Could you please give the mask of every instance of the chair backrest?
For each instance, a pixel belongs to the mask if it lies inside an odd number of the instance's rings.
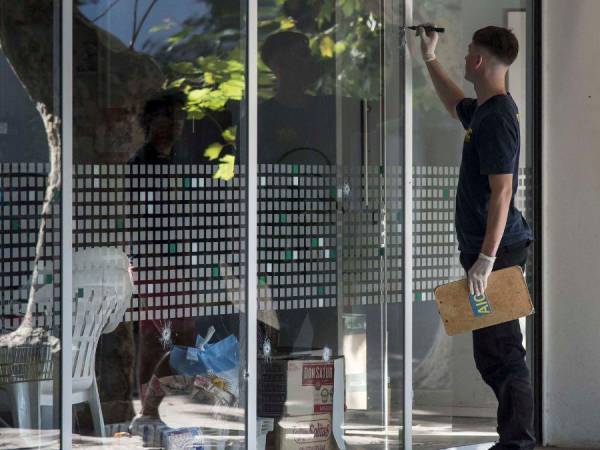
[[[129,303],[133,290],[133,285],[128,266],[128,258],[121,249],[106,247],[80,250],[74,253],[73,262],[73,332],[72,336],[73,344],[73,390],[89,388],[93,379],[95,366],[95,354],[100,335],[104,332],[111,332],[118,326]]]

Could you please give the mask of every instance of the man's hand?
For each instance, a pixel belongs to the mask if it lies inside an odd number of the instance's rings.
[[[496,258],[485,255],[480,252],[479,257],[468,272],[468,281],[470,293],[476,295],[483,295],[486,289],[489,276],[493,269],[494,263]]]
[[[432,61],[436,59],[435,51],[439,38],[439,34],[434,31],[426,31],[425,27],[435,27],[435,25],[427,23],[418,26],[417,31],[417,35],[421,37],[421,50],[423,59],[426,63]]]

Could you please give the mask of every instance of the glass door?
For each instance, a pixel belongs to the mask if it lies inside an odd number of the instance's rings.
[[[466,276],[460,264],[454,225],[455,195],[458,179],[464,131],[459,121],[450,117],[437,97],[424,64],[420,59],[419,39],[413,36],[412,48],[416,58],[412,67],[413,125],[413,214],[413,245],[414,311],[413,317],[414,355],[413,381],[414,393],[413,441],[422,448],[435,449],[480,444],[482,449],[497,440],[497,401],[493,391],[483,381],[475,366],[471,332],[449,338],[441,323],[433,295],[433,287]],[[473,85],[464,79],[464,58],[475,31],[489,25],[511,28],[519,41],[519,55],[508,72],[507,87],[519,109],[521,141],[520,169],[516,205],[523,213],[529,224],[533,226],[533,187],[532,170],[533,152],[528,139],[530,103],[528,63],[532,56],[527,27],[530,1],[512,1],[478,2],[462,0],[414,2],[414,23],[433,22],[447,29],[438,43],[437,57],[450,76],[463,90],[467,97],[475,97]],[[528,286],[533,287],[531,257],[526,267]],[[527,336],[526,320],[521,319],[522,335]]]
[[[402,51],[399,27],[403,12],[398,2],[327,1],[323,2],[265,1],[258,2],[257,45],[257,197],[256,201],[258,266],[257,307],[257,431],[262,448],[397,448],[402,445],[403,405],[403,227],[403,88],[399,71]]]
[[[63,170],[72,177],[73,241],[73,340],[72,399],[74,410],[73,445],[115,447],[126,441],[131,448],[243,448],[245,444],[245,382],[242,369],[245,360],[246,200],[247,179],[242,162],[247,148],[236,141],[241,109],[245,110],[246,40],[244,29],[247,2],[198,0],[102,1],[77,1],[73,13],[73,164]]]

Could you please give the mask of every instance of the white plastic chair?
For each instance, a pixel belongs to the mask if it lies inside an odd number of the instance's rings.
[[[90,407],[95,431],[98,436],[105,436],[104,424],[95,375],[95,357],[97,345],[101,334],[113,332],[121,321],[129,303],[133,290],[133,285],[129,268],[129,262],[125,253],[120,249],[107,247],[108,248],[94,248],[77,251],[73,259],[73,284],[74,290],[73,315],[72,404],[88,402]],[[52,405],[52,382],[42,382],[40,397],[40,406]]]
[[[89,402],[95,433],[100,436],[105,436],[104,424],[95,375],[95,357],[97,345],[101,334],[114,331],[123,318],[133,291],[133,284],[129,270],[128,258],[121,249],[105,247],[80,250],[73,254],[73,306],[72,359],[72,404]],[[14,403],[13,408],[25,421],[39,424],[42,407],[52,407],[55,401],[53,390],[53,381],[37,381],[39,382],[16,383],[10,386]],[[15,426],[24,426],[20,422]]]

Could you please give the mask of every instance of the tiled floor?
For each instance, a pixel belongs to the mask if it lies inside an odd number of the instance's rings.
[[[437,450],[496,441],[497,436],[494,431],[494,420],[489,418],[470,418],[448,417],[423,413],[414,415],[413,440],[413,448],[420,450]],[[225,429],[224,435],[243,434],[243,409],[230,410],[227,416],[216,417],[209,409],[204,410],[202,405],[191,404],[180,397],[171,397],[164,400],[160,410],[161,415],[168,425],[174,428],[183,427],[193,424],[205,430],[212,429]],[[368,416],[347,419],[344,431],[344,438],[348,450],[392,450],[401,448],[400,421],[393,423],[385,430],[379,426],[371,424]],[[7,428],[0,428],[0,449],[54,449],[59,447],[59,433],[55,430],[32,431]],[[143,443],[141,437],[129,436],[103,438],[75,435],[72,448],[90,450],[125,449],[143,449]],[[476,445],[468,450],[487,450],[486,446]]]
[[[0,431],[0,449],[14,450],[19,449],[54,449],[59,448],[59,437],[58,432],[50,430],[35,436],[31,433],[25,433],[25,435],[20,435],[19,430],[2,428]],[[141,438],[135,437],[111,438],[100,438],[85,436],[74,436],[73,449],[98,450],[119,449],[124,450],[137,450],[141,449],[150,450],[149,446],[144,448]],[[380,443],[375,443],[367,436],[361,445],[360,441],[355,441],[355,445],[348,446],[349,449],[385,449],[386,447]],[[419,443],[415,442],[413,449],[449,448],[446,446],[437,446],[433,447],[424,442]],[[387,449],[399,449],[400,447],[392,442],[388,442]],[[583,449],[563,448],[560,450],[599,450],[597,449]],[[469,450],[482,450],[486,448],[482,446],[473,447]],[[549,447],[536,447],[536,450],[547,449],[545,450],[557,449]]]

